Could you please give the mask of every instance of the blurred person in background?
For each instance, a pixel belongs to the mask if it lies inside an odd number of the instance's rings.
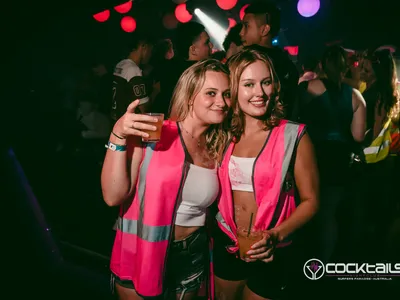
[[[93,83],[94,87],[93,88],[97,94],[98,100],[98,110],[108,115],[109,117],[111,108],[109,104],[112,97],[113,74],[110,71],[110,69],[104,61],[100,59],[96,59],[91,65],[91,69],[93,73]]]
[[[369,237],[367,242],[374,241],[379,245],[383,240],[382,232],[387,232],[391,226],[396,226],[399,212],[400,202],[399,197],[392,197],[397,193],[398,177],[400,166],[400,131],[399,127],[400,107],[400,98],[397,83],[397,73],[395,61],[389,49],[382,49],[374,52],[365,59],[364,64],[371,68],[364,75],[372,84],[365,94],[367,103],[367,132],[365,140],[363,154],[365,161],[362,170],[362,186],[359,207],[364,211],[362,223],[358,225],[364,237]],[[379,251],[379,247],[374,245],[375,252]]]
[[[297,100],[297,91],[299,76],[297,69],[293,62],[289,58],[288,53],[280,48],[273,46],[272,41],[279,34],[280,28],[280,11],[274,3],[267,0],[262,1],[255,1],[246,8],[244,17],[242,23],[242,28],[240,34],[244,47],[248,47],[260,51],[262,51],[270,57],[280,80],[282,93],[281,100],[285,107],[286,119],[296,121],[297,117],[295,108]]]
[[[166,62],[164,71],[165,75],[160,78],[160,91],[153,105],[157,108],[157,112],[164,113],[165,117],[168,118],[170,105],[173,93],[174,90],[179,78],[185,70],[194,64],[198,61],[209,58],[212,54],[213,44],[211,43],[209,35],[202,24],[195,22],[190,22],[188,23],[180,24],[176,31],[176,36],[173,42],[175,48],[174,57]]]
[[[85,93],[78,97],[78,110],[77,112],[78,120],[84,127],[80,134],[82,138],[87,140],[98,139],[102,140],[108,137],[111,130],[111,126],[109,118],[104,113],[99,110],[99,101],[96,96],[96,94]]]
[[[331,258],[335,249],[337,238],[336,212],[340,204],[345,197],[348,185],[356,183],[356,178],[351,178],[350,166],[351,156],[357,144],[364,140],[366,125],[366,104],[360,92],[342,81],[348,69],[346,52],[341,46],[331,46],[325,50],[321,62],[324,76],[310,81],[306,81],[300,84],[300,121],[307,125],[309,135],[314,144],[320,176],[321,196],[321,204],[317,222],[319,234],[317,240],[321,242],[318,246],[319,258],[324,262],[328,262]]]
[[[216,51],[211,54],[211,58],[218,60],[224,63],[226,61],[225,59],[225,55],[226,55],[225,51],[219,50]]]
[[[343,77],[343,82],[352,87],[359,90],[362,94],[366,89],[367,87],[366,82],[361,79],[361,74],[360,76],[361,70],[360,65],[359,58],[356,52],[347,52],[348,56],[348,70],[344,78]]]
[[[311,58],[307,58],[303,64],[302,67],[303,74],[299,79],[299,84],[304,81],[309,81],[317,78],[318,76],[317,72],[316,72],[318,65],[318,61],[315,59]]]
[[[141,66],[149,63],[152,55],[154,40],[152,36],[143,32],[134,32],[127,45],[127,50],[128,54],[126,58],[119,62],[115,67],[113,75],[112,99],[111,114],[111,118],[115,123],[125,112],[130,103],[136,99],[140,99],[140,104],[137,109],[142,113],[148,110],[147,109],[150,101],[149,94],[149,88],[142,71]]]
[[[243,24],[239,23],[234,26],[234,27],[230,28],[228,33],[225,38],[223,43],[223,47],[226,53],[225,57],[226,58],[221,61],[224,63],[232,56],[237,53],[243,49],[243,44],[241,38],[240,33],[242,29],[242,25]]]
[[[147,79],[152,88],[151,94],[150,98],[152,99],[151,108],[150,110],[159,112],[164,111],[158,104],[160,100],[157,99],[161,91],[161,82],[165,82],[166,79],[169,75],[168,68],[169,62],[175,55],[175,54],[172,42],[170,39],[161,39],[155,46],[152,57],[151,61],[148,65],[148,71],[149,75]]]

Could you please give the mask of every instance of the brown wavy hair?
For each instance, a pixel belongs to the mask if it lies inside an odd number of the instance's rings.
[[[271,60],[265,53],[252,49],[246,49],[236,54],[229,59],[227,63],[230,71],[231,95],[232,112],[231,119],[231,126],[230,130],[232,135],[235,139],[235,141],[239,141],[244,130],[245,122],[245,116],[239,105],[238,96],[240,78],[244,70],[250,65],[258,61],[263,61],[270,72],[273,84],[273,92],[269,100],[266,114],[261,119],[265,125],[264,130],[268,130],[278,125],[284,116],[284,107],[280,100],[281,88],[280,82]]]
[[[170,120],[180,122],[184,120],[189,114],[191,110],[191,104],[194,100],[202,88],[205,81],[207,71],[225,73],[229,77],[229,70],[224,64],[217,60],[213,59],[205,59],[196,63],[184,71],[184,72],[180,77],[174,91],[170,106]],[[222,124],[213,124],[206,130],[206,144],[209,157],[214,160],[219,161],[223,152],[223,148],[229,138],[227,130],[224,129],[226,122],[225,120]]]
[[[376,51],[374,53],[370,58],[375,75],[376,79],[376,85],[378,92],[379,101],[377,106],[379,113],[383,109],[387,115],[387,118],[390,118],[394,123],[399,123],[400,107],[400,98],[399,91],[397,85],[397,75],[396,66],[394,58],[389,50],[385,49]]]

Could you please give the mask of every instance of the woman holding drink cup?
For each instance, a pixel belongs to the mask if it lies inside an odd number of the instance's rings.
[[[227,144],[218,173],[221,183],[221,195],[218,205],[219,211],[217,215],[218,227],[214,236],[214,265],[217,298],[226,300],[243,299],[280,299],[289,279],[288,273],[297,267],[291,260],[299,254],[294,251],[293,233],[311,219],[316,213],[318,206],[318,176],[312,145],[303,125],[289,122],[283,119],[283,107],[279,99],[280,93],[280,84],[270,59],[257,50],[245,50],[228,59],[227,64],[230,70],[233,115],[231,123],[232,140]],[[294,199],[297,192],[299,196],[300,204]]]
[[[102,189],[105,202],[111,206],[120,205],[120,212],[111,260],[112,279],[120,299],[140,299],[144,297],[155,297],[167,295],[177,299],[189,300],[195,297],[205,279],[209,279],[207,272],[211,270],[208,245],[208,237],[205,227],[208,207],[215,201],[219,193],[219,186],[216,165],[220,152],[219,147],[227,141],[227,135],[221,128],[221,124],[225,118],[230,104],[229,77],[228,69],[216,60],[205,60],[194,64],[183,73],[177,84],[172,101],[172,119],[161,123],[155,114],[144,115],[134,113],[139,101],[135,101],[129,105],[127,111],[116,123],[110,138],[102,172]],[[211,296],[213,292],[212,280],[207,286]],[[161,136],[153,135],[159,131]]]

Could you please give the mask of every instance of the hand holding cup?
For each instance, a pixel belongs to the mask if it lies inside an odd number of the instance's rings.
[[[246,253],[249,257],[245,261],[254,261],[259,260],[266,263],[271,262],[274,258],[274,252],[279,240],[279,235],[277,231],[271,230],[266,231],[262,232],[263,238],[259,241],[251,246],[251,250]]]
[[[140,100],[134,100],[128,107],[126,112],[115,124],[113,132],[119,136],[125,139],[129,136],[136,136],[140,137],[145,138],[149,137],[149,133],[157,130],[156,126],[151,123],[158,123],[158,118],[153,116],[142,114],[136,114],[135,112],[136,108],[139,104]]]

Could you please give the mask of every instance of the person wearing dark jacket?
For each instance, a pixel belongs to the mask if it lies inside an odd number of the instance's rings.
[[[167,61],[164,66],[164,71],[159,79],[160,85],[160,92],[157,97],[154,104],[154,110],[165,114],[165,118],[168,118],[170,103],[174,89],[182,73],[197,62],[203,59],[209,58],[212,52],[213,45],[210,40],[210,37],[202,24],[195,22],[181,24],[177,29],[177,35],[174,43],[176,54],[173,58]]]
[[[277,36],[280,30],[280,10],[273,4],[267,1],[258,1],[248,6],[245,11],[245,15],[243,19],[243,25],[240,34],[244,47],[263,52],[271,59],[280,81],[282,92],[282,98],[281,100],[285,107],[286,113],[286,118],[293,121],[297,120],[296,112],[297,98],[297,94],[299,75],[296,67],[289,57],[286,51],[272,45],[273,38]]]

